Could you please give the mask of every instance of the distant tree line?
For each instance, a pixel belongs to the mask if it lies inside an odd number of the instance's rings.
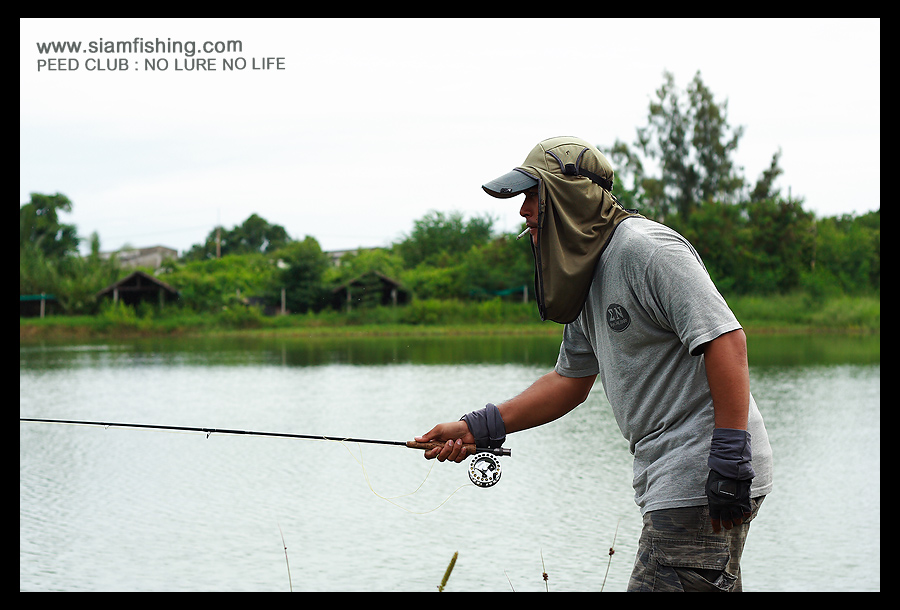
[[[683,93],[668,72],[649,106],[647,125],[638,129],[632,145],[617,141],[608,147],[601,146],[617,170],[614,192],[623,205],[677,229],[695,245],[719,289],[726,294],[774,294],[801,290],[818,299],[842,294],[865,295],[880,294],[880,210],[864,214],[821,218],[803,209],[803,198],[784,197],[775,182],[784,172],[779,166],[781,151],[774,151],[769,167],[751,185],[732,161],[744,128],[731,128],[727,121],[727,101],[717,103],[698,72]],[[460,213],[431,210],[413,224],[411,231],[390,247],[346,254],[335,267],[312,235],[295,241],[283,227],[253,214],[232,229],[218,227],[176,260],[169,260],[157,274],[181,291],[183,307],[199,311],[216,311],[254,295],[277,307],[284,289],[287,308],[295,314],[329,307],[331,289],[373,270],[396,279],[418,299],[533,299],[533,260],[528,240],[515,241],[515,235],[498,233],[489,214],[466,218]],[[30,202],[20,205],[20,294],[54,293],[64,313],[95,314],[99,307],[92,295],[128,273],[120,269],[115,258],[101,259],[99,236],[90,236],[91,254],[79,257],[77,227],[61,222],[60,212],[71,212],[72,203],[65,195],[32,193]]]

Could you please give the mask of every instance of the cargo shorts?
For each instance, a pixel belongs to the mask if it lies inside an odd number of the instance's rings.
[[[741,525],[715,533],[710,523],[708,505],[658,510],[645,513],[634,567],[628,586],[627,591],[685,591],[738,592],[742,591],[740,562],[750,523],[756,516],[765,495],[751,499],[751,517]]]

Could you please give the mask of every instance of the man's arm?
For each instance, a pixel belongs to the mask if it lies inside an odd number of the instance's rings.
[[[728,428],[746,430],[749,405],[749,373],[745,332],[741,328],[715,338],[705,346],[704,357],[707,377],[713,402],[716,428]]]
[[[561,417],[585,401],[594,383],[596,375],[585,377],[564,377],[553,371],[543,376],[518,396],[498,406],[508,433],[527,429],[548,423]]]
[[[718,533],[722,527],[728,530],[743,523],[750,515],[750,488],[753,475],[750,442],[747,427],[749,404],[749,371],[747,359],[746,337],[743,331],[739,329],[720,336],[707,344],[704,353],[706,371],[713,402],[715,424],[709,461],[710,471],[706,486],[712,530]]]
[[[501,415],[507,433],[518,431],[538,426],[557,419],[572,410],[586,399],[597,375],[578,378],[563,377],[553,370],[540,378],[522,393],[497,407]],[[439,424],[426,434],[415,439],[420,442],[437,441],[449,441],[442,447],[427,451],[424,455],[427,459],[436,458],[440,461],[451,460],[459,463],[468,455],[463,444],[474,442],[474,438],[463,421]]]

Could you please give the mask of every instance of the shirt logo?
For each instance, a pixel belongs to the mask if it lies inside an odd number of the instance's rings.
[[[614,332],[621,332],[628,328],[631,321],[630,316],[623,306],[613,303],[608,306],[606,313],[606,317],[608,325]]]

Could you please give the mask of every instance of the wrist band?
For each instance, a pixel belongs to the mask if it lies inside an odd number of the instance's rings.
[[[475,438],[475,443],[477,447],[497,448],[502,445],[506,437],[505,425],[497,407],[493,403],[489,403],[483,408],[465,415],[460,419],[465,422]]]
[[[748,431],[738,429],[716,428],[713,433],[708,461],[709,468],[726,477],[737,480],[752,479],[755,475],[752,465],[751,436]]]

